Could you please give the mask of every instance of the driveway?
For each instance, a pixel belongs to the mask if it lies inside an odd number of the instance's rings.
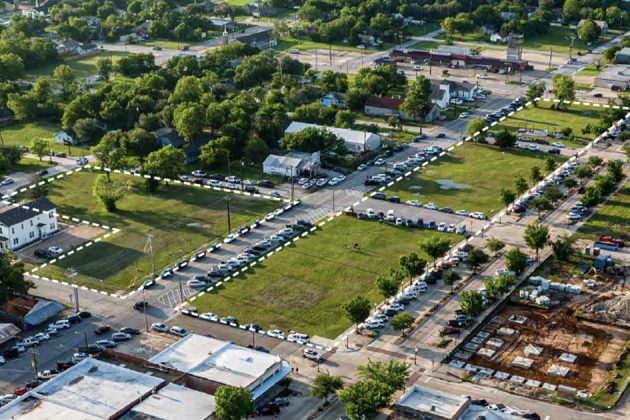
[[[17,252],[21,259],[34,263],[43,263],[45,260],[35,257],[34,252],[38,249],[47,249],[52,246],[57,246],[63,249],[65,253],[107,232],[105,229],[85,224],[79,224],[67,227],[50,237],[24,248]]]

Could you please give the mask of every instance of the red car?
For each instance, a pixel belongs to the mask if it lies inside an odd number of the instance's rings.
[[[25,386],[21,386],[16,388],[15,388],[13,392],[13,395],[17,396],[21,396],[31,390],[31,388]]]
[[[94,332],[97,335],[101,335],[111,330],[111,327],[107,325],[101,325],[97,327]]]
[[[458,335],[461,333],[461,329],[459,328],[448,326],[445,327],[440,330],[440,335]]]

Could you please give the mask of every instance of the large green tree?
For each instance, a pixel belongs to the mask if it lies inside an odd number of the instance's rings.
[[[363,380],[347,386],[338,393],[340,401],[345,404],[345,411],[347,416],[352,420],[361,420],[373,418],[380,409],[389,405],[393,391],[391,387],[384,383],[373,380]]]
[[[424,270],[426,266],[427,262],[416,254],[415,252],[409,253],[411,254],[401,256],[399,259],[399,264],[401,268],[406,274],[409,278],[410,282],[414,277],[421,275]]]
[[[505,252],[505,256],[506,268],[511,271],[514,271],[517,275],[522,273],[526,269],[527,265],[527,255],[518,248],[514,247]]]
[[[185,166],[185,156],[184,152],[169,145],[150,153],[147,157],[143,165],[143,172],[149,175],[164,178],[174,179],[184,172]],[[153,180],[149,180],[149,189],[154,190],[157,186],[157,181]]]
[[[422,250],[433,259],[433,263],[435,264],[437,259],[441,257],[450,249],[451,245],[450,240],[436,235],[433,235],[421,241],[419,245]]]
[[[476,273],[477,269],[482,265],[489,261],[489,257],[482,249],[478,248],[473,248],[475,249],[470,250],[465,260],[466,264],[469,268],[473,270],[473,273]]]
[[[311,388],[311,395],[316,398],[323,399],[327,402],[329,396],[333,394],[339,390],[343,388],[343,382],[340,376],[331,375],[326,372],[322,372],[317,375],[313,381],[313,384]]]
[[[400,111],[412,118],[417,119],[420,125],[420,133],[422,133],[422,124],[433,106],[431,98],[431,82],[423,76],[419,76],[411,85],[403,102],[400,107]]]
[[[369,316],[371,308],[370,301],[366,297],[362,296],[356,296],[356,297],[349,299],[342,304],[342,308],[348,318],[354,323],[360,323],[364,321]]]
[[[126,135],[121,131],[120,130],[113,132],[109,132],[102,137],[99,143],[91,148],[91,152],[98,160],[102,169],[105,170],[110,169],[106,172],[108,180],[110,177],[110,170],[119,169],[123,164],[126,153],[125,147]]]
[[[35,287],[34,283],[24,278],[24,263],[18,260],[13,252],[0,252],[0,303],[3,303],[12,297],[18,294],[26,294],[30,289]]]
[[[222,386],[217,389],[214,395],[216,404],[216,408],[215,415],[218,420],[240,420],[249,417],[255,413],[254,405],[251,393],[248,389],[243,387]]]
[[[559,109],[564,108],[566,109],[569,106],[564,101],[571,102],[575,100],[575,82],[571,76],[567,75],[554,74],[552,78],[553,87],[554,95],[555,99],[559,100],[558,107]]]
[[[524,237],[526,245],[530,248],[535,250],[536,254],[536,260],[538,260],[539,250],[543,248],[547,243],[549,239],[549,230],[548,226],[540,224],[531,224],[527,225],[524,233]]]
[[[95,180],[93,187],[93,194],[103,205],[108,212],[115,212],[117,209],[117,202],[123,198],[131,188],[129,182],[121,179],[114,180],[108,179],[108,177],[101,174]]]

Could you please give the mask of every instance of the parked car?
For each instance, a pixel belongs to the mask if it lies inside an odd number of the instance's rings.
[[[99,325],[94,331],[95,334],[97,335],[101,335],[111,330],[111,327],[108,325]]]
[[[319,362],[322,358],[320,353],[314,350],[309,348],[305,348],[303,351],[303,357],[312,360]]]
[[[174,326],[170,328],[170,331],[171,333],[180,337],[183,337],[189,334],[189,333],[185,328],[177,326]]]
[[[144,301],[136,301],[133,306],[133,309],[141,311],[144,311],[148,306],[148,302]]]
[[[122,327],[119,332],[132,335],[136,335],[140,334],[140,330],[132,327]]]
[[[64,251],[63,248],[62,248],[58,246],[50,246],[47,251],[55,255],[59,255],[63,254]]]
[[[169,331],[169,327],[166,324],[162,323],[153,323],[151,327],[152,327],[152,329],[156,331],[165,333]]]

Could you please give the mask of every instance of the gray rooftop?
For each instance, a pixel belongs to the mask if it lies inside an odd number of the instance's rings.
[[[35,217],[40,213],[44,211],[54,211],[57,207],[46,198],[41,198],[25,203],[21,203],[18,205],[11,205],[0,209],[0,224],[7,226],[7,227],[12,226]]]

